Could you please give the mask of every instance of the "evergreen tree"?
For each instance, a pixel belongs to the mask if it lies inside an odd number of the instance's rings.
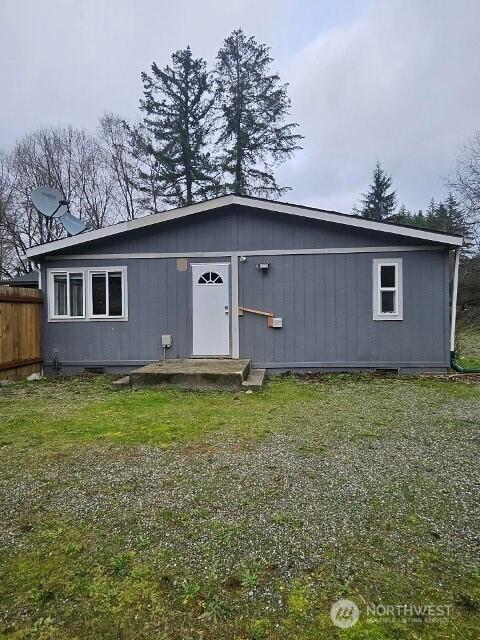
[[[417,213],[412,215],[409,221],[408,219],[405,223],[413,226],[417,226],[423,228],[427,226],[426,219],[422,209],[419,209]]]
[[[273,171],[276,166],[288,158],[299,148],[298,144],[302,136],[294,133],[297,123],[286,123],[290,108],[286,84],[280,84],[279,74],[269,74],[271,59],[268,46],[257,43],[254,37],[247,38],[240,28],[226,38],[218,54],[215,72],[216,92],[220,114],[219,121],[219,144],[223,148],[222,168],[227,178],[224,190],[242,194],[279,195],[288,189],[277,184]]]
[[[468,237],[470,232],[470,225],[467,221],[464,212],[454,196],[450,193],[444,202],[440,201],[438,205],[432,197],[426,215],[423,220],[414,218],[414,224],[435,230],[457,234],[461,234]]]
[[[405,204],[402,204],[399,209],[398,212],[390,217],[389,221],[394,222],[398,224],[410,224],[413,217],[411,213],[406,208]]]
[[[431,198],[429,205],[426,212],[425,221],[425,227],[432,229],[438,229],[438,207],[435,202],[434,198]]]
[[[415,214],[410,213],[403,204],[398,212],[389,218],[389,220],[400,224],[405,224],[413,226],[456,234],[462,234],[465,238],[465,247],[467,251],[471,244],[471,224],[467,220],[464,211],[454,196],[450,193],[445,201],[437,203],[432,198],[426,212],[426,216],[421,209]]]
[[[446,216],[446,226],[445,230],[455,233],[461,234],[467,237],[470,237],[472,229],[471,230],[472,225],[468,222],[464,211],[460,204],[450,192],[443,204],[445,208]]]
[[[373,180],[367,193],[363,195],[360,213],[363,217],[374,220],[388,220],[393,216],[396,204],[396,191],[390,191],[392,183],[392,178],[385,173],[378,161],[373,174]]]
[[[155,182],[155,191],[167,205],[182,206],[204,199],[217,192],[216,171],[208,146],[214,120],[213,115],[214,99],[209,90],[209,77],[204,59],[193,57],[188,47],[173,54],[171,66],[160,69],[154,62],[151,67],[152,74],[142,73],[142,80],[144,88],[144,98],[140,103],[140,109],[145,114],[141,126],[136,129],[132,138],[140,156],[144,157],[147,168],[140,171],[140,188],[148,194],[152,192],[152,181]]]

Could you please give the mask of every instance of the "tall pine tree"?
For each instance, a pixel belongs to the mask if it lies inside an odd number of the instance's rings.
[[[140,179],[147,193],[151,191],[152,179],[156,184],[156,189],[166,205],[183,206],[205,199],[218,192],[215,166],[208,148],[214,122],[214,99],[209,89],[209,77],[204,59],[194,57],[189,47],[172,54],[172,63],[161,70],[154,62],[151,67],[152,74],[142,73],[144,97],[139,106],[145,115],[141,126],[136,129],[133,139],[139,153],[147,159],[146,165],[154,168],[153,175],[151,170],[140,172]]]
[[[215,72],[216,92],[220,114],[219,121],[219,145],[222,149],[222,168],[225,175],[224,190],[242,194],[273,196],[279,195],[290,188],[279,186],[273,172],[274,168],[294,153],[302,136],[295,133],[297,123],[286,123],[290,108],[286,84],[281,84],[278,74],[269,71],[272,60],[267,46],[257,42],[254,37],[247,37],[240,28],[226,38],[218,54]]]
[[[391,176],[388,176],[382,168],[378,161],[373,174],[373,180],[367,193],[363,195],[360,213],[364,218],[381,221],[382,220],[387,220],[393,216],[396,204],[396,192],[391,190],[392,180]]]
[[[446,217],[445,230],[450,232],[464,235],[467,239],[470,238],[472,231],[472,224],[467,221],[465,212],[452,193],[449,193],[445,201],[442,203],[445,210]]]

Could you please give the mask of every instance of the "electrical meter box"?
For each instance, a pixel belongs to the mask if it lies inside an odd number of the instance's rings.
[[[168,334],[166,335],[162,335],[162,347],[164,348],[168,348],[172,346],[172,335]]]

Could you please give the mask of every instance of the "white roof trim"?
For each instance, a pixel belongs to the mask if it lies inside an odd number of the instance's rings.
[[[313,209],[288,204],[233,195],[228,195],[181,208],[155,214],[92,231],[76,236],[58,240],[27,249],[26,256],[32,258],[62,249],[87,243],[98,239],[105,238],[133,230],[174,220],[202,212],[206,212],[234,204],[279,213],[283,213],[296,216],[377,231],[385,232],[412,238],[432,241],[455,246],[462,246],[463,238],[433,231],[403,227],[337,213]]]

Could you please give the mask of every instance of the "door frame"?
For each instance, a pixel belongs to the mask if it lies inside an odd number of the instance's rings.
[[[191,302],[191,358],[232,358],[232,330],[232,261],[211,262],[192,262],[189,264],[190,268]],[[227,267],[227,275],[228,279],[227,288],[228,310],[228,353],[224,354],[210,355],[194,354],[194,326],[195,322],[194,313],[194,267],[202,267],[205,271],[212,270],[216,266]]]

